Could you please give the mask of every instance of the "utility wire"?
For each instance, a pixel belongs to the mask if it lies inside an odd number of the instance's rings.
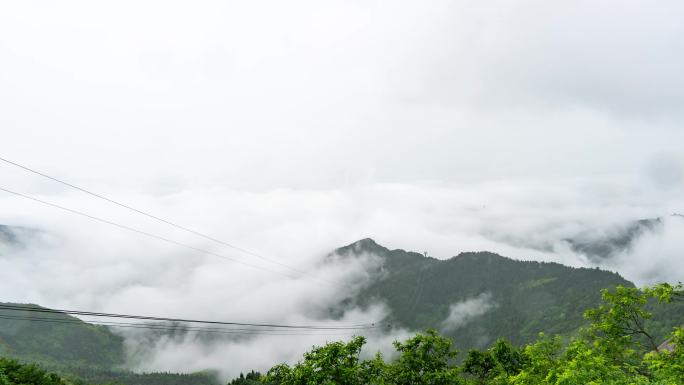
[[[265,324],[230,322],[197,320],[120,314],[58,309],[38,308],[26,306],[0,304],[0,309],[28,311],[32,312],[51,313],[113,318],[123,318],[147,320],[225,325],[280,328],[287,329],[320,330],[357,330],[378,328],[373,323],[352,325],[335,327],[306,325],[293,325]],[[222,258],[254,268],[278,274],[282,274],[291,278],[295,278],[284,273],[272,270],[244,262],[210,251],[202,249],[124,225],[107,220],[36,198],[0,187],[0,191],[2,191],[53,207],[97,221],[150,237],[198,252],[215,256]]]
[[[23,311],[45,313],[75,315],[95,317],[116,318],[132,319],[186,323],[193,323],[217,325],[269,328],[307,330],[355,330],[376,329],[380,327],[373,324],[361,324],[337,326],[315,325],[297,325],[275,324],[236,322],[219,321],[173,318],[137,315],[122,314],[60,309],[56,309],[37,307],[24,305],[0,304],[0,309],[7,310]]]
[[[294,268],[275,260],[216,238],[178,224],[169,220],[157,216],[120,202],[57,178],[15,162],[5,158],[0,157],[0,161],[22,169],[69,187],[124,208],[184,231],[220,244],[241,252],[261,259],[268,262],[279,265],[300,274],[309,274],[308,272]]]
[[[187,332],[210,333],[226,334],[249,335],[295,336],[309,336],[354,335],[357,333],[327,333],[288,332],[268,330],[249,330],[231,329],[209,328],[187,327],[176,325],[164,325],[154,324],[134,323],[112,322],[87,320],[89,321],[63,319],[44,317],[22,316],[0,315],[0,319],[24,321],[70,324],[75,326],[79,326],[95,325],[111,327],[143,329],[176,332]]]
[[[272,273],[286,276],[292,279],[298,279],[299,277],[275,270],[270,269],[239,260],[228,256],[204,249],[199,248],[151,233],[114,222],[104,219],[79,211],[72,209],[53,203],[42,200],[31,196],[0,187],[1,191],[53,207],[103,223],[107,224],[152,238],[188,249],[201,253],[211,255],[250,267]]]

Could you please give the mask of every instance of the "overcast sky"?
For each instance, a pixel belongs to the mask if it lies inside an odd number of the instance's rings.
[[[0,97],[4,155],[71,178],[111,189],[161,193],[218,185],[244,190],[286,187],[319,189],[371,182],[476,181],[495,179],[639,175],[664,156],[681,163],[684,113],[684,39],[684,5],[678,1],[613,1],[530,1],[391,1],[307,1],[179,2],[9,2],[0,11]]]
[[[0,5],[0,155],[296,266],[306,266],[334,248],[368,236],[389,247],[423,251],[445,259],[462,251],[489,250],[517,258],[556,261],[582,267],[590,262],[558,243],[567,236],[684,211],[684,3],[678,0],[646,1],[319,1],[229,1],[5,2]],[[0,223],[39,228],[52,235],[33,249],[0,256],[1,291],[10,300],[120,312],[151,311],[159,314],[276,320],[295,316],[310,288],[274,281],[267,276],[187,253],[8,195],[0,195]],[[640,283],[684,280],[682,223],[666,220],[666,228],[604,266]],[[215,250],[203,240],[190,237],[1,163],[0,186]],[[217,354],[198,355],[184,345],[180,352],[162,349],[147,369],[200,369]],[[268,357],[258,355],[271,341],[253,345],[255,357],[242,361],[247,369],[298,356],[310,340]],[[254,305],[239,314],[210,305],[237,296]],[[325,291],[310,301],[325,305],[340,299]],[[358,267],[337,272],[339,280],[359,275]],[[196,304],[184,310],[174,307],[178,302]],[[221,348],[245,353],[245,345]],[[372,315],[358,313],[350,319],[363,320]]]

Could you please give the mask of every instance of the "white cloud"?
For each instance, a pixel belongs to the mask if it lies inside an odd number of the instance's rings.
[[[668,216],[663,218],[663,225],[657,227],[652,231],[645,232],[631,248],[604,263],[604,267],[616,270],[628,277],[638,277],[638,282],[651,284],[664,281],[673,283],[684,282],[684,265],[681,261],[684,250],[684,242],[681,237],[684,232],[684,218]]]
[[[449,331],[457,329],[485,314],[490,310],[496,307],[496,303],[492,299],[491,293],[485,292],[473,297],[450,305],[449,314],[446,319],[442,322],[442,329],[445,331]]]
[[[620,225],[636,219],[663,216],[684,204],[677,191],[653,197],[648,186],[622,180],[593,182],[573,180],[557,180],[551,183],[509,181],[480,184],[370,184],[342,190],[277,190],[265,192],[247,192],[222,189],[200,190],[160,196],[121,194],[112,197],[310,273],[309,279],[293,279],[174,246],[8,195],[0,198],[3,223],[42,229],[44,235],[27,248],[7,249],[0,254],[0,288],[4,301],[31,302],[55,308],[71,308],[110,312],[272,323],[301,323],[327,321],[327,309],[359,290],[371,278],[366,272],[379,262],[371,256],[331,265],[320,265],[321,258],[335,248],[369,236],[387,247],[430,252],[430,256],[445,259],[464,251],[488,250],[519,259],[559,262],[575,266],[591,265],[584,257],[569,250],[563,239],[597,229]],[[308,337],[280,348],[282,337],[262,336],[252,340],[229,341],[217,340],[206,347],[190,336],[187,340],[159,342],[145,359],[137,358],[138,367],[159,370],[214,368],[227,375],[281,360],[295,361],[311,344],[324,343],[327,337]],[[672,281],[682,280],[678,235],[682,230],[668,221],[664,233],[646,236],[627,253],[602,264],[641,284],[666,279]],[[88,199],[78,194],[40,196],[41,198],[273,270],[290,271],[174,229],[100,201]],[[350,309],[342,322],[364,323],[381,319],[388,310],[380,304],[370,309]],[[384,341],[407,334],[406,330],[376,336]],[[273,351],[259,359],[250,360],[252,351]],[[389,347],[374,342],[368,350]],[[454,320],[463,308],[455,306]],[[463,323],[472,312],[464,312]],[[246,354],[234,357],[241,348]]]

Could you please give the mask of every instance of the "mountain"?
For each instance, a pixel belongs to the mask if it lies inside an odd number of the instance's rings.
[[[134,373],[125,369],[125,358],[124,339],[105,326],[91,324],[65,314],[12,310],[3,307],[18,305],[10,303],[0,303],[0,357],[11,357],[25,363],[36,363],[77,383],[82,379],[88,383],[137,385],[148,384],[173,385],[217,385],[216,376],[212,373],[195,373],[187,374],[165,373]],[[36,305],[27,305],[39,309],[45,309]]]
[[[590,260],[596,262],[614,257],[621,253],[629,251],[640,238],[648,234],[653,234],[663,230],[666,223],[666,219],[679,220],[684,220],[684,216],[680,214],[673,214],[668,218],[654,218],[642,219],[630,222],[622,226],[615,226],[610,228],[581,233],[571,238],[564,239],[570,246],[573,251],[584,255]]]
[[[382,322],[415,331],[433,328],[452,338],[459,349],[489,346],[496,338],[504,337],[517,344],[534,341],[540,331],[549,334],[574,334],[585,322],[581,314],[588,308],[598,306],[600,299],[600,289],[619,285],[634,286],[618,274],[593,268],[574,268],[558,264],[514,260],[489,252],[468,252],[443,260],[400,249],[391,250],[370,239],[364,239],[331,252],[322,263],[338,259],[349,260],[373,257],[377,263],[367,264],[370,279],[364,289],[333,307],[330,313],[338,315],[357,306],[366,307],[379,301],[387,305],[389,316]],[[165,373],[135,374],[125,369],[126,355],[122,338],[107,327],[89,324],[69,315],[10,311],[0,309],[0,355],[16,358],[23,362],[37,362],[62,375],[80,377],[92,383],[214,385],[216,381],[211,373],[198,373],[185,375]],[[657,326],[658,336],[666,334],[684,319],[684,304],[659,315]],[[27,242],[29,233],[18,235],[16,228],[1,226],[0,246],[11,247]],[[34,319],[49,317],[53,320]]]
[[[9,226],[0,224],[0,251],[6,247],[22,247],[29,243],[42,233],[39,230],[17,226]]]
[[[107,327],[89,324],[78,319],[64,314],[46,313],[0,309],[0,355],[13,357],[28,361],[35,361],[57,366],[65,364],[72,366],[95,368],[117,368],[122,366],[125,360],[123,345],[123,338],[112,333]],[[1,303],[0,304],[12,306],[17,304]],[[39,309],[37,305],[29,305]]]
[[[598,261],[611,258],[622,252],[628,251],[637,240],[645,234],[655,232],[663,227],[663,222],[661,218],[655,218],[651,219],[644,219],[632,222],[624,226],[610,229],[605,232],[584,233],[565,240],[570,246],[573,251],[584,255],[593,261]]]
[[[541,332],[552,334],[572,334],[584,323],[583,311],[599,303],[601,289],[619,285],[634,286],[618,274],[593,268],[574,268],[555,263],[545,263],[514,260],[489,252],[467,252],[443,261],[405,250],[389,250],[368,238],[336,250],[330,258],[360,258],[371,255],[381,259],[380,267],[370,273],[377,278],[355,298],[349,298],[339,306],[350,308],[357,305],[366,306],[378,300],[385,302],[391,313],[387,322],[414,330],[434,328],[453,338],[460,348],[487,346],[497,338],[505,337],[517,344],[530,342]]]

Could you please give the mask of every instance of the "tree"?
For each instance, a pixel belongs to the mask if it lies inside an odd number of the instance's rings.
[[[261,384],[261,374],[252,370],[245,375],[242,373],[240,373],[239,377],[232,380],[228,385],[257,385]]]
[[[592,322],[589,332],[607,345],[612,344],[616,358],[626,360],[626,355],[633,356],[632,348],[644,352],[648,350],[658,350],[658,345],[653,335],[645,327],[645,321],[651,318],[652,314],[645,309],[651,295],[651,291],[630,287],[618,286],[614,291],[608,290],[602,290],[602,298],[604,303],[597,308],[588,310],[584,315]]]
[[[671,285],[667,283],[661,283],[655,285],[651,287],[647,287],[645,291],[649,296],[657,299],[659,303],[671,303],[675,301],[684,301],[684,288],[681,282],[676,285]]]
[[[463,364],[463,371],[473,376],[479,384],[486,384],[495,378],[501,383],[505,383],[508,377],[518,373],[522,370],[525,359],[525,355],[513,347],[509,342],[504,339],[498,339],[492,347],[485,351],[480,351],[475,349],[471,349]]]
[[[0,385],[12,385],[16,384],[21,385],[69,385],[67,382],[54,373],[49,373],[34,364],[22,364],[12,359],[0,358]]]
[[[551,384],[556,382],[556,371],[560,364],[560,358],[563,341],[559,335],[551,338],[541,333],[538,339],[535,343],[529,345],[524,348],[525,361],[523,367],[519,373],[510,378],[510,384],[517,385]]]
[[[470,349],[464,362],[463,371],[475,377],[479,384],[486,384],[496,366],[496,362],[492,354],[488,351],[483,352],[476,349]]]
[[[668,348],[655,352],[651,352],[646,355],[644,361],[653,374],[653,378],[659,383],[668,384],[676,384],[680,382],[684,379],[684,328],[676,328],[667,342]]]
[[[333,342],[321,347],[314,347],[311,351],[304,354],[304,360],[291,367],[285,364],[278,365],[268,371],[265,382],[286,385],[307,385],[311,384],[330,385],[352,385],[361,384],[362,376],[360,372],[359,357],[361,349],[366,341],[364,337],[354,337],[349,343]]]
[[[11,385],[11,384],[8,377],[5,375],[4,370],[0,369],[0,385]]]
[[[424,334],[420,333],[403,343],[395,342],[394,346],[401,356],[389,367],[389,377],[390,383],[398,384],[427,385],[454,384],[461,382],[458,367],[450,365],[451,361],[458,355],[458,351],[452,349],[452,341],[447,338],[438,335],[435,330],[430,329]]]
[[[566,349],[560,362],[554,373],[555,385],[597,385],[601,384],[620,385],[631,385],[648,384],[648,378],[637,372],[637,367],[625,365],[612,359],[600,341],[588,341],[584,339],[576,339]]]
[[[284,364],[276,366],[269,371],[266,383],[289,385],[354,385],[358,384],[379,385],[435,385],[458,384],[505,385],[678,385],[684,378],[684,329],[676,328],[663,348],[659,349],[653,332],[649,330],[645,321],[651,318],[650,307],[674,302],[682,299],[682,286],[659,285],[642,289],[619,286],[613,290],[602,291],[602,304],[584,314],[591,324],[567,341],[560,336],[550,337],[540,334],[536,342],[519,349],[502,339],[496,341],[488,350],[469,350],[461,368],[454,363],[459,351],[452,348],[452,341],[433,330],[417,334],[403,342],[393,342],[399,356],[388,364],[379,353],[373,359],[361,361],[359,355],[365,340],[359,336],[348,343],[334,342],[314,349],[304,355],[304,360],[293,367]]]

